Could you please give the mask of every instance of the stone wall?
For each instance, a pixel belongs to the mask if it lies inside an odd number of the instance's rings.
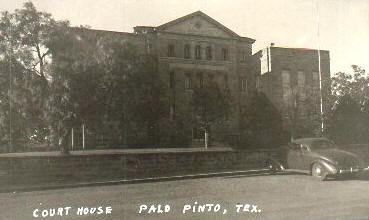
[[[61,183],[94,181],[115,180],[155,177],[165,177],[169,176],[226,171],[257,169],[263,168],[267,158],[276,154],[276,152],[266,151],[237,151],[229,149],[190,149],[186,149],[148,150],[115,150],[75,151],[70,155],[62,156],[59,152],[31,153],[17,153],[0,155],[0,169],[1,177],[0,184],[29,184],[55,182],[56,181]]]

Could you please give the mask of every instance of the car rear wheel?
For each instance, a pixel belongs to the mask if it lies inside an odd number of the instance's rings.
[[[323,181],[327,179],[327,172],[324,166],[320,163],[315,163],[312,165],[311,172],[312,176],[318,178]]]

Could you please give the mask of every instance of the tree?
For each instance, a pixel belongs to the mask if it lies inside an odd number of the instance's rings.
[[[356,65],[352,65],[353,71],[352,73],[348,73],[340,72],[336,73],[334,77],[332,77],[332,92],[333,104],[337,102],[340,98],[346,95],[350,95],[361,107],[369,98],[369,78],[365,70],[360,67]]]
[[[203,88],[195,88],[192,95],[191,105],[194,118],[194,124],[205,132],[205,148],[210,141],[209,137],[211,132],[211,127],[217,123],[220,123],[226,120],[226,117],[230,114],[231,98],[230,93],[228,89],[223,90],[218,87],[216,83],[210,83]]]
[[[49,13],[37,11],[32,2],[25,2],[22,9],[16,9],[14,13],[4,12],[2,13],[2,17],[0,23],[0,30],[2,38],[1,40],[3,49],[11,47],[13,55],[19,62],[23,64],[26,69],[40,77],[45,85],[47,82],[47,74],[45,70],[53,48],[59,43],[60,37],[69,26],[69,21],[56,21]]]
[[[272,147],[279,146],[284,141],[286,135],[283,131],[283,127],[282,120],[281,116],[279,112],[276,108],[268,99],[263,92],[255,91],[252,95],[248,104],[241,114],[240,128],[242,135],[241,143],[242,145],[258,147]]]
[[[338,72],[332,79],[332,93],[329,101],[331,104],[331,110],[328,115],[328,135],[337,140],[337,142],[346,143],[368,142],[369,126],[369,118],[368,108],[369,96],[369,78],[365,70],[358,66],[352,65],[353,72],[351,73]]]
[[[96,35],[93,31],[82,28],[74,28],[69,41],[64,47],[63,51],[57,51],[54,55],[51,89],[52,94],[49,106],[54,129],[54,136],[59,136],[62,149],[67,148],[70,142],[70,131],[72,127],[83,124],[96,136],[104,136],[109,146],[113,147],[129,143],[133,145],[139,144],[131,142],[130,136],[136,136],[135,140],[143,140],[140,144],[158,145],[159,120],[164,116],[163,86],[157,72],[156,59],[148,55],[140,54],[134,46],[116,37]],[[138,134],[144,134],[143,138],[137,138]]]
[[[37,11],[32,2],[26,2],[22,8],[16,10],[12,13],[5,11],[1,13],[0,25],[0,60],[2,67],[2,74],[9,76],[7,81],[8,85],[1,87],[2,93],[7,94],[10,98],[7,102],[10,107],[9,113],[3,113],[9,119],[0,122],[2,127],[6,126],[5,121],[16,121],[14,117],[17,115],[21,116],[20,123],[9,123],[17,132],[12,135],[8,134],[4,136],[16,138],[23,141],[21,145],[25,145],[31,142],[44,142],[47,135],[47,123],[45,119],[45,103],[48,98],[48,62],[51,52],[53,46],[59,43],[58,39],[64,32],[64,28],[68,26],[68,22],[62,22],[56,21],[47,13]],[[8,142],[14,145],[9,148],[10,151],[17,147],[19,142],[14,138],[14,143]]]
[[[361,111],[360,106],[350,95],[346,94],[340,98],[334,110],[331,118],[329,131],[330,137],[338,143],[349,144],[356,143],[360,143],[361,141],[363,129],[363,115]]]

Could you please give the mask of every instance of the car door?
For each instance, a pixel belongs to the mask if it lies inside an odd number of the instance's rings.
[[[299,169],[304,170],[310,170],[310,168],[311,162],[313,158],[312,159],[312,154],[310,150],[310,146],[307,144],[301,144],[301,156],[300,158],[301,168]]]
[[[297,169],[299,170],[303,168],[302,161],[301,162],[302,158],[301,145],[299,144],[294,143],[290,143],[289,145],[289,149],[287,157],[288,168],[291,169]]]

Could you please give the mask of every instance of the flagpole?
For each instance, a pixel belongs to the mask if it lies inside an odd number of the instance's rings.
[[[320,24],[318,0],[316,2],[317,21],[317,35],[318,53],[318,64],[319,80],[319,84],[320,102],[320,109],[321,127],[321,135],[323,135],[324,129],[324,122],[323,107],[322,88],[322,80],[321,65],[321,61],[320,44],[320,40],[319,42],[320,34]]]

